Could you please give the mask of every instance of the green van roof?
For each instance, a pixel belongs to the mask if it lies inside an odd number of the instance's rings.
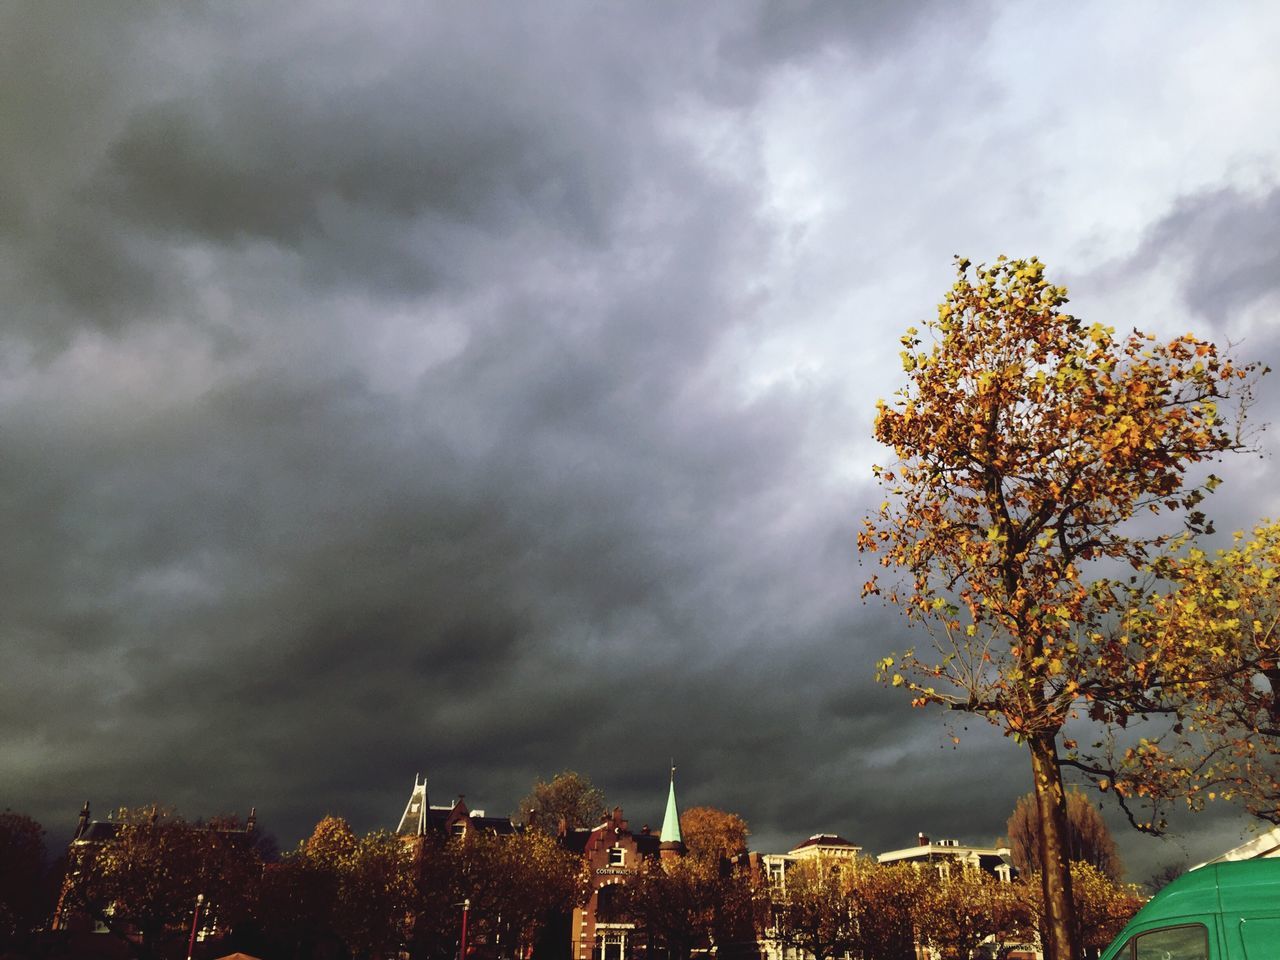
[[[1176,879],[1158,893],[1134,918],[1134,922],[1171,919],[1209,913],[1232,913],[1251,914],[1280,911],[1280,859],[1258,859],[1208,865],[1194,870]]]

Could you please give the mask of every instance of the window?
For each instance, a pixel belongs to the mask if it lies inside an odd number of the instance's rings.
[[[452,834],[458,836],[465,834],[466,830],[466,823],[456,823],[452,825]]]
[[[1208,960],[1207,930],[1203,925],[1193,924],[1156,930],[1137,935],[1133,940],[1134,960]]]
[[[596,892],[596,923],[615,923],[623,919],[621,915],[621,904],[619,899],[620,885],[616,884],[606,884]]]
[[[618,847],[614,847],[609,850],[609,865],[620,867],[624,865],[625,861],[625,849]]]

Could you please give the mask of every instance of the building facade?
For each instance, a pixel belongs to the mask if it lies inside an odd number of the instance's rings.
[[[673,768],[661,833],[654,835],[646,824],[637,832],[632,830],[620,807],[616,807],[591,829],[566,830],[561,833],[562,844],[582,856],[590,893],[585,901],[573,910],[569,924],[570,960],[625,960],[642,949],[637,940],[637,924],[626,912],[621,901],[623,888],[637,877],[643,869],[680,856],[685,852],[675,791]]]
[[[947,877],[957,870],[981,870],[1004,882],[1011,882],[1016,872],[1012,862],[1010,849],[1006,847],[983,847],[964,845],[953,839],[933,840],[926,834],[920,833],[914,846],[879,854],[876,859],[880,864],[909,863],[936,870],[941,877]]]
[[[460,794],[452,804],[440,805],[430,805],[426,778],[415,774],[415,784],[395,832],[399,836],[408,838],[435,835],[443,837],[464,836],[473,832],[507,835],[517,832],[509,817],[488,817],[483,810],[472,810],[465,804],[465,795]]]
[[[653,834],[647,824],[634,832],[620,807],[615,807],[591,828],[569,828],[562,820],[557,835],[561,845],[581,858],[588,889],[584,900],[573,908],[570,915],[554,921],[551,937],[557,944],[533,954],[581,960],[628,960],[645,949],[637,937],[637,924],[627,913],[622,892],[643,871],[685,853],[675,792],[673,768],[661,832]],[[511,836],[522,829],[505,817],[489,817],[481,810],[470,810],[461,794],[451,805],[431,805],[426,779],[416,775],[414,785],[395,832],[407,842],[432,836],[443,840],[476,832]]]
[[[759,870],[772,889],[785,892],[787,871],[798,863],[817,860],[828,862],[833,866],[856,863],[862,848],[835,834],[820,833],[811,836],[784,854],[767,854],[759,856]]]

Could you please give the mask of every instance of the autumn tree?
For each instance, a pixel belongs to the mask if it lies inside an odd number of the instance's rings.
[[[821,857],[794,862],[789,866],[779,887],[771,892],[771,934],[781,946],[791,948],[816,960],[831,960],[857,950],[860,945],[860,919],[853,893],[853,876],[857,869],[852,861],[835,863]]]
[[[1120,883],[1092,865],[1081,861],[1071,863],[1072,884],[1082,956],[1094,957],[1115,939],[1119,932],[1146,901],[1135,885]],[[1027,906],[1034,917],[1041,912],[1042,892],[1038,884],[1019,881],[1011,886]]]
[[[280,919],[291,925],[310,919],[317,924],[304,937],[312,941],[325,939],[326,934],[341,942],[347,953],[355,959],[386,956],[407,938],[407,924],[413,905],[412,849],[399,837],[380,830],[358,837],[344,818],[329,815],[321,819],[296,853],[285,859],[286,870],[272,873],[279,886],[269,887],[270,893],[298,898],[277,908],[283,907]]]
[[[460,892],[456,864],[448,849],[454,839],[430,835],[415,839],[411,872],[413,880],[412,916],[409,934],[409,954],[416,960],[449,960],[458,957],[461,909],[465,895]]]
[[[1090,863],[1079,861],[1072,863],[1072,881],[1077,909],[1077,919],[1081,933],[1081,947],[1095,955],[1109,945],[1144,903],[1144,899],[1132,885],[1119,883],[1116,879]]]
[[[805,952],[837,954],[847,951],[868,960],[916,960],[916,907],[929,884],[925,876],[909,864],[882,865],[868,859],[852,860],[815,859],[797,862],[789,868],[782,883],[762,892],[768,903],[767,920],[771,935],[781,944]]]
[[[264,943],[253,951],[261,955],[276,955],[303,958],[337,954],[341,941],[332,923],[339,893],[337,872],[332,866],[295,851],[265,866],[260,886],[258,902],[259,933]]]
[[[682,837],[686,847],[685,858],[698,865],[704,873],[710,904],[709,938],[722,956],[731,945],[754,941],[756,922],[756,901],[750,873],[735,862],[747,851],[748,825],[741,816],[714,807],[698,806],[683,811],[680,816]]]
[[[31,817],[6,810],[0,813],[0,953],[6,944],[19,945],[44,918],[50,905],[45,877],[45,830]]]
[[[81,910],[104,925],[138,960],[149,960],[160,952],[167,939],[180,939],[182,928],[189,926],[198,895],[203,895],[208,910],[215,911],[221,925],[233,926],[250,914],[261,869],[249,836],[242,831],[191,823],[153,808],[122,812],[109,839],[81,846],[70,864],[65,907]]]
[[[746,822],[741,816],[708,806],[699,806],[687,809],[680,815],[681,833],[686,846],[687,856],[707,865],[718,869],[722,861],[730,861],[747,851],[747,840],[749,832]]]
[[[300,853],[317,864],[336,864],[352,854],[357,843],[357,837],[345,818],[326,814],[314,827],[311,834],[300,844]]]
[[[632,917],[651,947],[666,951],[673,960],[687,960],[695,947],[710,944],[714,936],[717,906],[723,890],[723,879],[718,871],[694,859],[685,857],[663,862],[647,861],[637,876],[621,890],[619,904],[621,913]]]
[[[1034,941],[1036,926],[1030,906],[1019,894],[1015,885],[999,881],[983,871],[958,869],[951,874],[927,884],[915,905],[916,926],[921,941],[935,948],[941,955],[959,960],[971,960],[982,944],[990,945],[998,956],[1003,956],[1010,947]]]
[[[580,898],[584,884],[581,858],[561,848],[554,839],[536,831],[506,836],[477,833],[450,840],[444,851],[456,904],[464,899],[470,902],[470,928],[478,942],[486,941],[502,951],[523,951],[534,943],[541,927],[552,914],[568,910]]]
[[[923,875],[910,864],[904,863],[885,865],[868,862],[848,876],[849,895],[857,905],[858,929],[858,948],[864,960],[915,960],[915,908],[926,881]]]
[[[595,827],[606,812],[606,804],[603,792],[594,786],[588,777],[572,771],[563,771],[548,781],[537,780],[530,793],[520,801],[512,821],[520,824],[529,824],[542,831],[555,836],[562,818],[569,830]]]
[[[1142,739],[1107,738],[1101,751],[1074,750],[1071,763],[1113,792],[1136,825],[1156,832],[1163,826],[1165,805],[1181,798],[1194,810],[1215,799],[1237,800],[1250,815],[1280,825],[1280,523],[1262,522],[1249,533],[1237,532],[1231,546],[1209,554],[1192,546],[1157,558],[1149,567],[1150,576],[1168,588],[1134,603],[1101,663],[1104,670],[1117,660],[1141,664],[1146,692],[1136,709],[1144,716],[1168,719],[1163,729],[1145,730]],[[1124,720],[1133,714],[1132,696],[1118,701],[1102,694],[1090,708],[1102,720]]]
[[[1085,794],[1078,789],[1071,789],[1066,796],[1068,857],[1070,861],[1088,863],[1113,880],[1118,880],[1123,875],[1123,868],[1115,841],[1102,815]],[[1040,821],[1034,794],[1027,794],[1018,800],[1006,826],[1008,840],[1014,865],[1026,876],[1039,873]]]
[[[907,690],[916,706],[934,704],[982,716],[1028,748],[1041,827],[1046,949],[1049,960],[1072,960],[1077,954],[1068,858],[1066,801],[1059,762],[1062,726],[1089,697],[1111,696],[1118,714],[1133,683],[1133,664],[1120,664],[1107,676],[1094,669],[1107,618],[1132,599],[1089,572],[1126,564],[1139,568],[1173,543],[1176,533],[1128,522],[1140,514],[1178,512],[1192,533],[1206,526],[1197,508],[1204,491],[1184,484],[1187,468],[1242,446],[1239,425],[1257,368],[1237,366],[1213,345],[1188,334],[1163,343],[1137,330],[1125,336],[1065,313],[1066,289],[1047,282],[1040,261],[1000,259],[971,273],[969,260],[958,260],[958,277],[923,334],[912,327],[902,339],[907,384],[891,403],[879,403],[874,435],[895,452],[896,463],[873,470],[889,495],[859,535],[859,549],[879,552],[882,565],[905,574],[887,595],[914,620],[931,626],[932,651],[910,650],[879,662],[883,679]],[[881,591],[874,577],[864,587],[864,595]]]
[[[719,957],[743,956],[753,958],[758,957],[758,935],[768,913],[763,911],[758,888],[759,878],[743,865],[730,867],[722,874],[717,883],[709,938]]]
[[[334,917],[336,930],[354,958],[373,960],[386,956],[402,943],[407,933],[406,924],[411,912],[413,891],[409,865],[410,851],[401,838],[384,831],[377,831],[361,837],[340,865],[338,907]]]

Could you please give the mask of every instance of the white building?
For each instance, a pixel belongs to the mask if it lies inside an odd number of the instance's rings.
[[[943,877],[948,877],[953,869],[979,869],[993,875],[1003,882],[1011,882],[1015,869],[1012,864],[1010,848],[1004,847],[983,847],[962,845],[955,839],[932,840],[927,835],[919,833],[916,845],[878,855],[877,859],[880,864],[909,863],[932,866]]]
[[[794,863],[816,860],[829,860],[835,862],[855,862],[863,849],[842,837],[832,834],[815,834],[784,854],[766,854],[761,857],[762,868],[769,883],[780,890],[785,890],[785,879],[787,871]]]

